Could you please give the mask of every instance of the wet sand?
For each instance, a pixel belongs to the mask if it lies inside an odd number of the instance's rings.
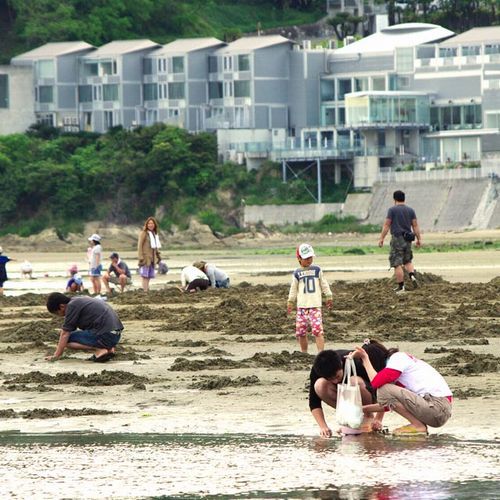
[[[87,360],[90,354],[67,351],[63,359],[49,364],[43,358],[54,351],[60,319],[50,317],[44,307],[44,295],[32,294],[0,298],[0,419],[0,431],[43,432],[72,431],[186,433],[249,433],[317,435],[317,428],[308,410],[307,395],[308,374],[316,348],[311,341],[310,354],[296,352],[293,317],[286,317],[286,300],[293,259],[220,255],[215,261],[234,272],[236,286],[228,290],[213,290],[184,296],[171,284],[183,259],[186,264],[197,253],[187,252],[168,261],[175,270],[157,281],[149,295],[135,289],[108,299],[123,320],[125,331],[115,359],[102,366]],[[327,348],[350,348],[370,336],[379,338],[388,346],[396,345],[435,365],[446,377],[455,395],[453,418],[444,428],[430,431],[480,439],[499,438],[500,336],[500,278],[492,278],[499,252],[464,254],[424,254],[435,264],[441,256],[454,270],[456,279],[449,283],[436,273],[422,272],[421,287],[402,296],[393,295],[387,269],[378,273],[367,267],[371,262],[355,258],[361,270],[345,272],[356,280],[339,280],[340,273],[327,267],[344,266],[334,257],[317,259],[325,268],[333,289],[334,307],[324,318]],[[475,280],[460,279],[461,266],[475,271]],[[390,414],[384,422],[391,428],[403,422],[400,417]],[[53,285],[50,276],[36,281],[40,290]],[[488,274],[477,280],[479,265],[490,266]],[[63,272],[65,267],[48,256],[48,261]],[[328,422],[334,427],[333,411],[327,413]],[[418,258],[419,268],[425,270],[424,259]]]

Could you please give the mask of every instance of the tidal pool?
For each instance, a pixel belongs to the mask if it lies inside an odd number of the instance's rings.
[[[500,449],[498,442],[458,440],[446,435],[432,436],[427,438],[397,439],[380,435],[367,435],[328,439],[294,436],[234,434],[226,435],[174,434],[28,434],[0,433],[0,498],[128,498],[132,497],[185,498],[311,498],[334,499],[487,499],[500,498],[499,469]]]

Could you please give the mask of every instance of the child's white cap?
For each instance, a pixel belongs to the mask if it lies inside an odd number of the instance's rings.
[[[297,254],[300,258],[305,259],[309,258],[310,257],[314,257],[315,255],[313,247],[310,244],[304,243],[297,248]]]
[[[101,238],[98,234],[95,233],[91,235],[88,239],[90,241],[95,241],[100,242]]]

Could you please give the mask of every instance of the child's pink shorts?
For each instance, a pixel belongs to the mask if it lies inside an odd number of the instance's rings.
[[[312,335],[316,336],[323,336],[322,308],[297,308],[296,321],[296,337],[302,337],[307,335],[308,325],[311,324],[311,331]]]

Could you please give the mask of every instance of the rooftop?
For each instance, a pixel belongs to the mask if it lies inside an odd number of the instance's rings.
[[[447,40],[440,46],[453,46],[470,44],[493,43],[500,43],[500,26],[491,26],[487,27],[480,27],[472,29]]]
[[[224,45],[225,43],[213,37],[208,38],[193,38],[179,39],[165,45],[157,50],[153,51],[150,55],[154,56],[159,55],[173,53],[183,53],[200,50],[213,47],[213,48]]]
[[[437,25],[424,23],[406,23],[387,27],[374,34],[339,49],[335,49],[334,55],[342,55],[355,54],[392,52],[395,48],[402,47],[411,47],[423,44],[441,41],[454,35],[452,31]]]
[[[243,37],[230,43],[225,47],[219,50],[226,52],[241,51],[251,51],[269,47],[275,45],[283,44],[284,43],[293,44],[296,43],[280,35],[271,35],[267,36],[259,36]]]
[[[51,58],[66,55],[77,52],[94,49],[95,47],[83,41],[75,41],[73,42],[64,42],[48,43],[37,48],[19,55],[13,58],[12,63],[14,64],[18,62],[29,62],[38,59]]]
[[[137,40],[123,40],[113,41],[100,47],[96,50],[86,56],[85,58],[92,59],[104,57],[110,57],[148,49],[155,49],[161,47],[159,44],[147,39],[139,39]]]

